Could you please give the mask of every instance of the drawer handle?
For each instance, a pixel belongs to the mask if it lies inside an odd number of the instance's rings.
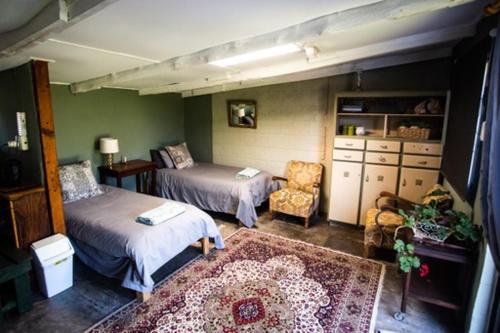
[[[403,181],[402,186],[405,187],[406,187],[407,181],[406,183],[406,179],[403,179]]]
[[[365,181],[368,182],[369,182],[369,175],[367,175]]]
[[[353,143],[345,143],[345,146],[352,147],[353,145]]]
[[[386,145],[380,145],[380,148],[383,149],[388,149],[388,146]]]
[[[419,161],[418,164],[423,165],[427,165],[427,161]]]
[[[344,155],[344,159],[345,158],[349,159],[352,158],[352,155]]]
[[[385,163],[387,161],[385,157],[381,156],[379,156],[378,160],[381,162]]]

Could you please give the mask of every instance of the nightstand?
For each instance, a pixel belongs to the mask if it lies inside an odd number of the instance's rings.
[[[108,177],[116,178],[116,186],[122,188],[122,178],[136,175],[136,191],[142,193],[154,194],[156,186],[156,165],[154,162],[143,160],[132,160],[125,163],[114,163],[111,168],[104,166],[100,166],[98,167],[101,184],[105,184]],[[142,184],[142,179],[141,175],[144,173],[151,173],[151,181],[150,188],[147,190],[147,184]]]

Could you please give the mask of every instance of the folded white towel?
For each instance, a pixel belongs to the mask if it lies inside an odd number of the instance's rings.
[[[174,202],[168,201],[160,206],[151,210],[145,212],[139,215],[136,220],[138,222],[149,225],[157,225],[166,221],[182,213],[186,210],[185,206]]]
[[[236,178],[245,179],[249,179],[255,176],[260,173],[260,170],[253,168],[248,167],[242,170],[237,173]]]

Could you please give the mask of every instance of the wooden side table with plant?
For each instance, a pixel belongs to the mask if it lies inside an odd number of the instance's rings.
[[[404,225],[399,228],[407,228],[413,232],[406,240],[396,239],[394,248],[398,254],[399,268],[407,274],[404,281],[401,311],[394,315],[397,320],[403,320],[406,312],[408,297],[413,297],[421,301],[454,310],[463,315],[468,300],[477,254],[477,245],[481,236],[481,229],[472,223],[470,219],[465,213],[456,211],[450,209],[443,211],[432,205],[415,205],[414,210],[408,211],[399,210],[399,214],[404,218]]]

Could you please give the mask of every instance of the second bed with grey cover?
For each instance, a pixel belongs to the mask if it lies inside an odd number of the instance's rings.
[[[279,185],[272,181],[272,175],[264,171],[249,179],[237,179],[236,175],[242,168],[205,163],[197,163],[192,167],[178,170],[166,168],[157,170],[157,194],[165,198],[188,203],[205,210],[234,214],[246,227],[252,227],[257,219],[256,207],[261,205],[273,191],[277,190]]]
[[[101,186],[103,193],[94,197],[64,204],[64,210],[68,232],[75,246],[76,252],[79,257],[84,263],[105,276],[118,278],[122,279],[122,286],[141,292],[151,292],[154,282],[151,275],[162,266],[190,245],[202,238],[209,237],[214,238],[216,248],[223,248],[224,244],[219,231],[214,221],[209,215],[192,205],[180,203],[187,208],[183,213],[155,226],[144,225],[135,221],[138,215],[144,212],[160,206],[167,201],[165,199],[137,193],[109,186]]]

